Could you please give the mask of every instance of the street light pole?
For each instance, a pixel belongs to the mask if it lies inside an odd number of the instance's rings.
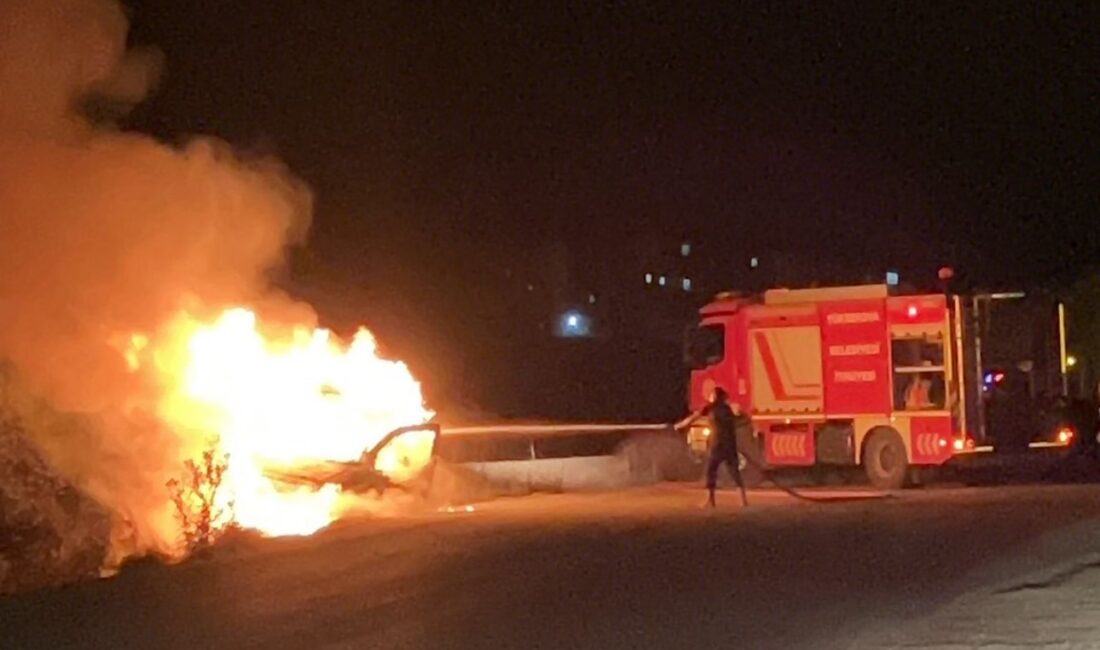
[[[1058,314],[1059,340],[1060,370],[1061,374],[1062,394],[1064,397],[1068,397],[1068,366],[1066,336],[1066,322],[1065,305],[1062,301],[1057,304]]]

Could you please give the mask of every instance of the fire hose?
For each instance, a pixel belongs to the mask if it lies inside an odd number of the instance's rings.
[[[840,496],[814,495],[806,494],[777,480],[772,471],[767,469],[749,456],[739,452],[739,457],[744,458],[746,463],[751,465],[761,472],[765,479],[776,487],[794,498],[804,501],[818,503],[836,503],[866,500],[872,496]],[[891,495],[884,493],[874,496],[874,498],[883,498]]]
[[[543,434],[594,433],[633,433],[648,432],[655,433],[675,431],[681,432],[689,427],[681,427],[676,423],[653,424],[621,424],[575,423],[573,424],[507,424],[453,427],[447,427],[444,432],[451,435],[474,434],[522,434],[539,435]],[[761,472],[767,481],[794,498],[804,501],[824,503],[865,500],[871,497],[889,496],[884,494],[875,494],[866,496],[814,495],[807,494],[777,480],[773,472],[762,466],[759,461],[746,454],[738,455]]]
[[[815,503],[838,503],[864,500],[872,496],[842,496],[812,495],[804,493],[791,486],[781,483],[775,476],[773,471],[768,469],[748,454],[738,451],[738,459],[744,459],[745,463],[752,466],[761,473],[765,480],[795,499]],[[671,428],[676,431],[682,431],[675,423],[670,423]],[[875,498],[884,498],[891,495],[884,493],[873,496]]]

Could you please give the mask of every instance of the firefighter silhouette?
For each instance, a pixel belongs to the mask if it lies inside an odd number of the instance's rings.
[[[708,492],[707,506],[712,508],[716,506],[715,496],[718,472],[724,463],[741,492],[743,505],[747,505],[747,497],[743,480],[740,471],[740,460],[737,445],[737,429],[748,424],[748,418],[741,413],[738,405],[730,406],[727,393],[720,387],[715,387],[711,393],[711,402],[701,411],[700,416],[709,416],[711,423],[711,432],[708,442],[709,453],[706,471],[706,485]]]
[[[721,465],[726,464],[732,477],[740,489],[743,505],[748,506],[746,489],[740,471],[740,457],[737,446],[737,431],[751,427],[751,420],[741,412],[738,404],[731,405],[724,389],[708,381],[705,385],[710,402],[697,412],[691,414],[674,426],[677,430],[687,428],[694,422],[704,417],[710,420],[710,432],[707,440],[708,446],[708,458],[706,470],[706,485],[708,492],[707,507],[714,507],[718,472]]]

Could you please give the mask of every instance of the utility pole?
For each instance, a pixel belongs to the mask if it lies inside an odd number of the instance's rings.
[[[1060,367],[1062,390],[1062,395],[1067,398],[1069,393],[1068,386],[1068,364],[1066,338],[1066,319],[1065,304],[1061,301],[1057,304],[1059,336],[1059,345]]]

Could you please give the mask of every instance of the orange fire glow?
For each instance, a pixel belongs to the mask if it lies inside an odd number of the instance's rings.
[[[434,415],[424,407],[420,386],[403,363],[378,358],[373,335],[361,328],[349,344],[336,339],[328,330],[298,327],[281,336],[264,336],[253,312],[241,308],[225,311],[214,322],[203,323],[185,314],[153,340],[141,333],[130,337],[123,354],[130,369],[151,370],[163,387],[157,415],[184,440],[184,454],[195,455],[212,440],[229,459],[219,498],[231,504],[232,519],[239,525],[270,535],[307,535],[329,524],[351,508],[351,498],[334,485],[289,487],[272,481],[264,470],[303,467],[322,461],[356,461],[396,427],[425,422]],[[414,432],[397,438],[380,452],[375,466],[394,481],[402,482],[418,473],[430,460],[431,434]]]

